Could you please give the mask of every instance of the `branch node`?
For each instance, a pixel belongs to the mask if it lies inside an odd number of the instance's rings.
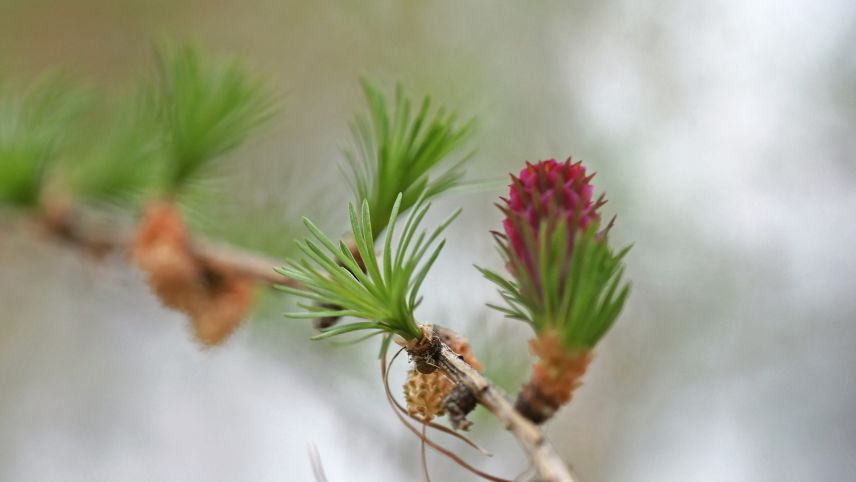
[[[417,371],[424,374],[429,374],[434,372],[438,369],[442,348],[442,341],[434,329],[429,325],[423,325],[423,330],[425,335],[422,339],[408,343],[406,348],[411,360],[414,364]]]
[[[458,383],[446,397],[443,402],[444,410],[447,414],[452,427],[457,430],[467,430],[472,426],[472,422],[466,419],[468,414],[474,410],[477,404],[477,399],[469,389],[463,383]]]

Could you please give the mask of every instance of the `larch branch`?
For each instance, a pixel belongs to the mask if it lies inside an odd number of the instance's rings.
[[[438,339],[441,347],[437,353],[434,362],[453,382],[465,385],[480,403],[498,418],[518,441],[537,471],[541,482],[574,482],[575,480],[567,466],[543,434],[540,428],[518,412],[506,394],[468,364],[447,345]],[[269,285],[281,284],[296,287],[301,286],[298,282],[274,272],[273,268],[282,263],[278,260],[224,244],[196,238],[190,245],[191,252],[204,264],[241,273],[261,283]],[[67,214],[60,216],[49,216],[43,219],[42,225],[54,238],[96,255],[101,255],[111,252],[128,253],[133,235],[131,230],[109,230],[87,225],[77,216]]]

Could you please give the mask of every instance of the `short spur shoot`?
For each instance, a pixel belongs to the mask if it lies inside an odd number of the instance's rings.
[[[362,331],[370,335],[398,335],[408,343],[417,343],[425,339],[425,328],[415,320],[414,310],[421,302],[419,290],[428,272],[446,243],[438,238],[461,210],[456,211],[430,233],[419,232],[420,224],[430,207],[430,203],[418,202],[411,211],[395,244],[395,224],[403,201],[400,193],[394,203],[385,233],[382,256],[376,255],[369,203],[365,200],[359,210],[350,204],[349,215],[356,249],[365,267],[364,272],[354,254],[345,242],[334,243],[309,220],[303,220],[313,239],[298,240],[298,246],[304,257],[276,270],[281,274],[302,283],[302,289],[282,286],[282,290],[313,302],[300,304],[305,311],[286,314],[294,318],[313,318],[329,316],[358,318],[366,320],[329,327],[313,338],[320,339],[352,332]],[[337,306],[332,310],[323,306]]]
[[[517,176],[512,175],[508,198],[503,198],[499,207],[505,216],[502,233],[493,232],[511,278],[480,268],[483,274],[498,286],[506,306],[492,306],[509,317],[527,322],[534,328],[536,336],[530,343],[531,352],[538,357],[529,381],[523,388],[516,402],[517,410],[536,423],[542,423],[569,401],[591,361],[594,347],[615,321],[629,293],[629,285],[622,282],[622,260],[630,247],[615,253],[608,245],[608,233],[611,223],[602,229],[599,209],[606,203],[603,196],[593,199],[592,177],[580,162],[572,163],[570,159],[564,162],[549,160],[526,165]]]

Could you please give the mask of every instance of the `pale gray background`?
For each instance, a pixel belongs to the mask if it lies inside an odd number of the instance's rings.
[[[574,155],[599,172],[595,185],[610,195],[606,212],[620,215],[612,238],[636,244],[626,263],[635,289],[626,310],[601,347],[583,388],[547,431],[584,481],[851,481],[856,467],[856,316],[853,214],[856,210],[856,4],[851,1],[464,2],[346,1],[0,1],[0,6],[0,69],[24,79],[58,62],[99,86],[128,85],[150,62],[151,40],[161,34],[197,39],[213,49],[240,56],[271,76],[284,96],[281,120],[230,159],[233,212],[250,212],[287,246],[298,232],[290,226],[307,206],[332,233],[345,232],[343,202],[350,197],[337,173],[338,150],[347,140],[346,121],[363,105],[356,78],[363,73],[389,86],[398,79],[418,93],[429,92],[481,120],[472,178],[498,178],[527,160]],[[419,480],[418,444],[389,411],[379,382],[374,344],[342,348],[307,341],[309,327],[277,316],[288,304],[275,298],[223,347],[202,352],[192,341],[183,317],[161,309],[135,272],[118,259],[97,265],[24,233],[3,231],[0,238],[0,481],[312,480],[306,446],[317,445],[331,481]],[[427,284],[420,319],[449,325],[471,337],[481,355],[508,389],[516,388],[526,370],[527,329],[487,311],[482,303],[498,298],[470,264],[500,266],[487,233],[500,222],[492,203],[499,188],[448,197],[435,208],[434,220],[460,204],[466,211],[449,231],[449,244]],[[514,442],[490,417],[481,416],[475,438],[497,454],[486,468],[511,477],[527,468]],[[473,478],[433,454],[429,458],[435,481]]]

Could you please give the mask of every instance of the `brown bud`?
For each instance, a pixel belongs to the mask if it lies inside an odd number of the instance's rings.
[[[172,203],[160,202],[149,206],[139,227],[132,248],[132,256],[139,267],[146,273],[148,282],[164,305],[190,315],[196,336],[203,344],[212,345],[220,343],[236,328],[252,307],[254,282],[247,277],[220,267],[206,265],[191,253],[187,228],[178,209]]]
[[[530,348],[533,354],[539,357],[538,361],[534,364],[530,378],[519,394],[515,404],[518,411],[534,422],[540,424],[552,417],[557,410],[571,400],[573,391],[581,385],[581,381],[593,356],[592,350],[570,350],[562,345],[557,334],[551,331],[545,331],[530,342]]]

